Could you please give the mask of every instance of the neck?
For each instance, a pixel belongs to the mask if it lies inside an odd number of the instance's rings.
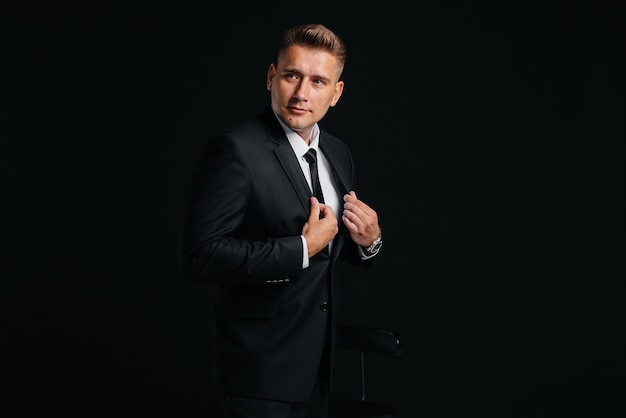
[[[311,134],[312,130],[307,130],[309,131],[295,131],[304,141],[307,145],[310,145],[311,141]]]

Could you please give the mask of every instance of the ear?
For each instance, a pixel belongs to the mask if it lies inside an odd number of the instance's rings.
[[[272,83],[274,76],[276,73],[276,68],[274,64],[272,62],[269,67],[267,72],[266,83],[266,87],[268,91],[271,90]]]
[[[344,82],[342,81],[338,81],[335,86],[334,95],[332,100],[330,106],[333,107],[336,105],[340,98],[343,92],[344,86]]]

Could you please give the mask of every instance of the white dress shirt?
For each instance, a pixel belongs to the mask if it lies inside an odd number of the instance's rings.
[[[313,127],[309,145],[307,145],[303,138],[294,131],[288,127],[276,116],[277,119],[283,129],[296,156],[298,156],[298,161],[311,190],[313,190],[311,183],[311,178],[309,165],[304,156],[310,148],[314,148],[317,153],[317,157],[318,175],[325,202],[324,203],[332,208],[333,212],[337,218],[338,222],[342,222],[343,208],[343,202],[338,195],[330,174],[330,165],[325,155],[319,148],[319,141],[320,129],[316,123]],[[304,236],[301,236],[303,244],[303,268],[309,267],[308,247]],[[367,256],[358,245],[360,255],[363,260],[373,257],[376,253]],[[329,244],[329,251],[332,247],[332,240]]]
[[[330,206],[338,221],[341,222],[343,207],[331,178],[328,160],[324,154],[319,148],[319,137],[320,131],[319,126],[315,124],[311,133],[310,144],[307,145],[303,138],[294,131],[288,127],[277,117],[277,119],[283,129],[294,152],[297,157],[303,173],[312,191],[311,178],[309,165],[304,156],[310,148],[314,148],[317,153],[317,158],[318,174],[324,198],[324,204]],[[301,236],[303,244],[303,268],[309,267],[308,247],[304,236]],[[329,244],[329,251],[332,246],[332,240]]]

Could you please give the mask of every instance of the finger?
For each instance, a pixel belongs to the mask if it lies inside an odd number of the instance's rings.
[[[361,200],[353,202],[348,202],[344,203],[344,210],[346,210],[354,213],[365,222],[376,217],[376,212],[368,205]]]
[[[320,214],[321,209],[320,206],[318,199],[313,196],[313,197],[310,198],[310,205],[311,205],[309,218],[316,219],[318,219]]]
[[[356,233],[358,232],[358,228],[354,223],[349,220],[347,216],[343,215],[342,218],[342,220],[344,224],[350,232]]]
[[[362,209],[365,210],[370,207],[364,202],[358,199],[355,192],[354,191],[350,191],[350,192],[344,195],[344,206],[348,205],[349,208],[352,204],[353,205]]]
[[[350,191],[343,196],[344,202],[353,201],[354,201],[358,200],[355,192],[354,191]]]
[[[356,228],[357,229],[350,229],[355,232],[359,231],[358,230],[363,228],[363,221],[359,215],[354,212],[350,210],[344,210],[343,214],[344,222],[344,223],[348,222]]]
[[[320,209],[320,213],[322,217],[334,216],[334,214],[331,207],[328,205],[319,203],[318,206]]]
[[[357,223],[357,220],[364,224],[368,223],[373,222],[375,216],[375,212],[368,206],[364,204],[357,205],[350,203],[345,203],[344,206],[344,214],[348,215],[352,222]]]

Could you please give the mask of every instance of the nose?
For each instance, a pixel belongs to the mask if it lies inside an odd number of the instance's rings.
[[[304,101],[308,100],[308,98],[310,91],[310,86],[304,81],[306,80],[301,80],[299,84],[297,86],[294,92],[294,96],[292,97],[298,101]]]

